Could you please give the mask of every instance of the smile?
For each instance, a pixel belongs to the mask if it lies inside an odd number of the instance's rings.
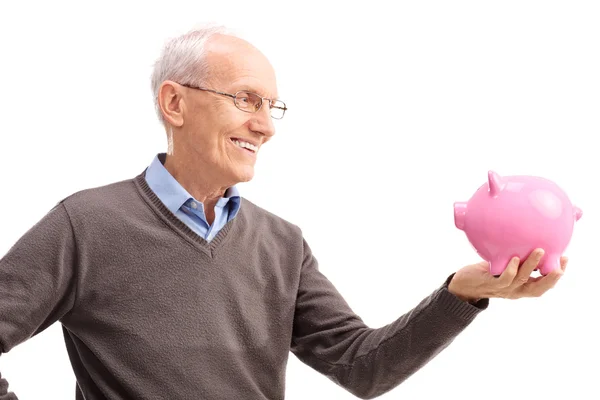
[[[258,151],[258,147],[252,144],[245,141],[234,138],[230,139],[236,146],[240,148],[248,151],[252,153],[256,153]]]

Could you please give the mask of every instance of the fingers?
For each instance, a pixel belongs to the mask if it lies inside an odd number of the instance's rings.
[[[563,256],[560,260],[560,268],[555,269],[547,275],[538,277],[531,279],[528,283],[523,286],[521,291],[519,294],[520,297],[540,297],[549,290],[555,287],[555,286],[564,274],[568,261],[567,257]]]
[[[513,284],[516,286],[523,286],[528,282],[530,277],[533,272],[537,267],[544,254],[544,250],[538,248],[533,251],[528,257],[520,268],[518,273]]]
[[[529,283],[523,287],[523,292],[520,294],[524,297],[539,297],[555,286],[562,276],[563,276],[564,272],[562,268],[557,268],[544,277],[541,277],[534,282]]]
[[[519,265],[520,259],[517,257],[513,257],[510,261],[505,269],[502,273],[497,279],[497,283],[499,287],[507,287],[511,285],[517,275],[519,269]]]
[[[565,271],[568,263],[568,257],[564,256],[562,256],[560,260],[560,265],[563,272]]]
[[[532,273],[537,267],[545,252],[541,249],[535,249],[528,257],[523,264],[519,268],[519,263],[520,261],[518,257],[513,257],[502,274],[498,279],[498,284],[504,287],[510,286],[513,287],[518,287],[527,284]]]
[[[494,297],[501,297],[515,299],[525,297],[539,297],[555,286],[560,279],[564,274],[568,262],[568,258],[564,256],[560,258],[560,268],[556,268],[546,276],[532,277],[532,273],[537,269],[540,262],[544,255],[543,249],[535,249],[528,257],[523,264],[519,267],[520,258],[516,257],[512,258],[503,272],[498,278],[494,278],[493,283],[489,290],[494,291]]]

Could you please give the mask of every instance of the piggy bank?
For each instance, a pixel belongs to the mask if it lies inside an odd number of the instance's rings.
[[[571,239],[575,223],[582,215],[582,210],[572,204],[563,190],[551,181],[540,177],[530,176],[509,176],[503,177],[492,171],[488,171],[488,181],[477,190],[468,202],[454,202],[454,221],[456,228],[464,231],[469,241],[479,255],[489,263],[490,274],[500,276],[513,256],[517,256],[523,262],[535,248],[541,248],[546,252],[537,267],[541,275],[546,275],[556,268],[560,268],[560,260]]]

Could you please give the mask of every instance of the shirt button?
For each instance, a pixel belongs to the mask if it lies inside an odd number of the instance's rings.
[[[191,202],[191,206],[193,209],[197,209],[197,203],[195,202]]]

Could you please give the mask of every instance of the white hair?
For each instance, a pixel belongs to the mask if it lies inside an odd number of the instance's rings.
[[[205,45],[208,40],[215,35],[221,34],[239,37],[238,35],[228,28],[221,25],[208,24],[196,28],[182,35],[169,39],[165,44],[159,57],[155,62],[151,78],[151,88],[156,111],[161,122],[165,123],[158,101],[159,89],[161,85],[164,81],[169,80],[182,84],[202,85],[206,83],[209,71],[208,64],[206,58]]]

